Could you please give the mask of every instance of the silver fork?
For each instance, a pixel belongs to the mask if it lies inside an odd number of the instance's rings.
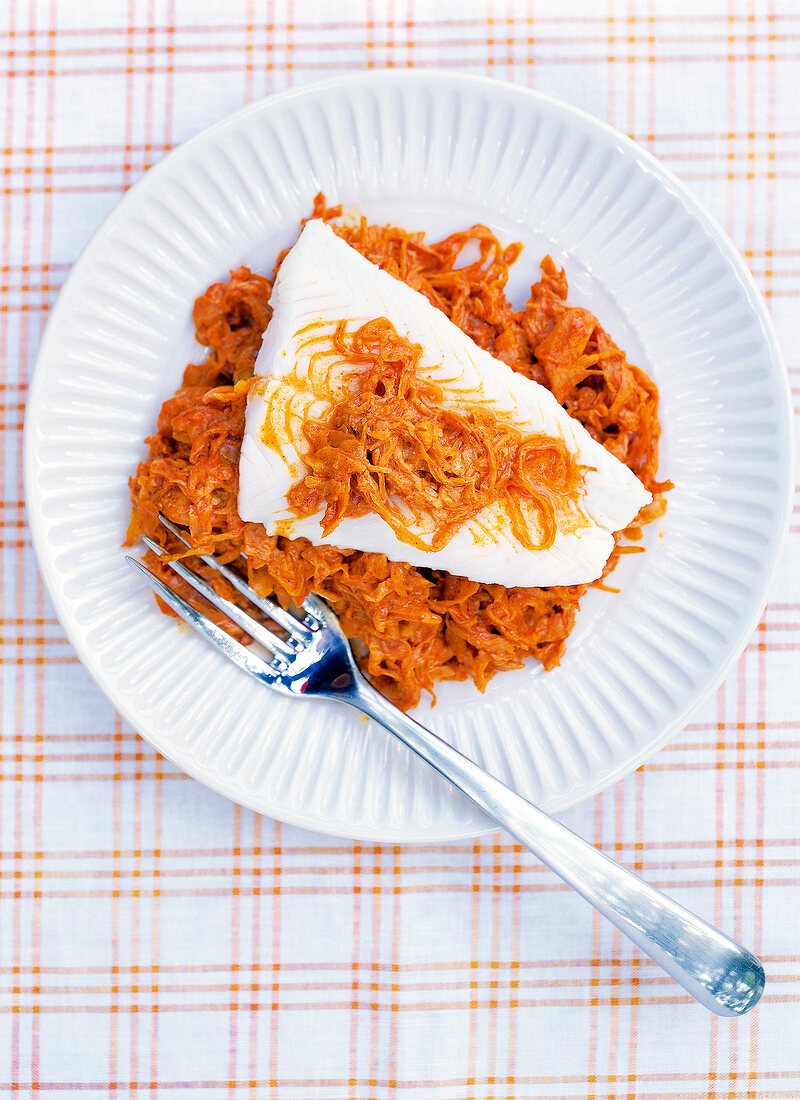
[[[304,618],[300,620],[269,599],[258,596],[238,573],[206,555],[200,559],[230,581],[253,605],[287,632],[288,640],[281,639],[176,560],[168,566],[273,655],[266,659],[237,641],[175,593],[137,559],[129,556],[128,561],[175,612],[239,667],[265,685],[283,694],[339,700],[378,722],[435,769],[616,926],[706,1008],[721,1016],[740,1016],[756,1006],[765,984],[764,968],[756,956],[624,868],[532,804],[393,705],[364,679],[357,667],[348,642],[329,606],[315,595],[303,601]],[[182,531],[162,516],[163,526],[191,549]],[[145,537],[146,546],[163,557],[162,547]]]

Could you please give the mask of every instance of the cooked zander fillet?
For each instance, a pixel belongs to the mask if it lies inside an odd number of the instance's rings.
[[[564,411],[547,389],[515,372],[483,350],[415,290],[373,265],[319,220],[311,220],[282,264],[271,297],[273,311],[255,367],[256,379],[249,393],[239,472],[238,511],[243,520],[262,523],[268,534],[307,538],[311,543],[386,554],[387,558],[507,587],[539,587],[586,583],[599,577],[614,545],[613,532],[626,528],[651,497],[633,473],[590,437],[587,431]],[[554,538],[536,540],[542,533],[541,517],[533,503],[521,496],[513,514],[521,517],[532,537],[521,539],[501,499],[491,502],[461,524],[442,547],[425,549],[435,542],[433,520],[396,498],[388,503],[405,520],[405,531],[375,513],[344,515],[326,535],[321,523],[326,508],[308,516],[289,505],[290,492],[309,474],[310,439],[303,426],[325,421],[334,405],[352,392],[362,364],[342,351],[341,333],[351,334],[375,319],[385,319],[397,335],[420,348],[415,370],[422,380],[436,386],[443,406],[469,416],[469,409],[489,409],[498,422],[515,427],[523,436],[561,440],[581,473],[568,498],[556,501]]]

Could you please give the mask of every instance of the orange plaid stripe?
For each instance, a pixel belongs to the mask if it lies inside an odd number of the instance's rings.
[[[363,67],[437,67],[496,76],[564,96],[633,136],[688,182],[733,237],[769,301],[786,354],[795,401],[800,383],[794,336],[800,281],[800,223],[795,205],[800,166],[800,11],[787,0],[702,0],[691,6],[651,2],[550,4],[347,0],[329,2],[130,0],[117,4],[8,0],[0,9],[3,157],[0,280],[0,1089],[21,1094],[305,1098],[370,1100],[404,1094],[432,1100],[547,1097],[738,1100],[800,1096],[800,963],[795,916],[800,895],[800,741],[798,519],[761,624],[725,682],[687,729],[634,776],[563,817],[591,840],[757,948],[768,966],[769,989],[758,1011],[739,1023],[710,1018],[517,846],[501,835],[459,845],[388,847],[329,840],[272,822],[233,806],[176,771],[121,722],[77,663],[42,589],[24,521],[20,442],[26,389],[46,315],[77,253],[128,187],[175,145],[241,105],[294,84]]]

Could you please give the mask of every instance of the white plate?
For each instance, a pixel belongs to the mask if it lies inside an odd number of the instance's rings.
[[[545,674],[538,665],[495,677],[484,696],[468,685],[444,685],[434,710],[422,705],[417,716],[494,773],[549,810],[564,808],[612,783],[641,763],[687,720],[741,650],[759,615],[788,518],[791,487],[791,428],[787,380],[765,308],[734,246],[675,178],[628,139],[564,103],[502,83],[426,72],[354,75],[274,97],[231,116],[170,155],[127,194],[76,264],[50,317],[30,391],[24,457],[29,515],[42,572],[63,625],[84,664],[119,710],[157,749],[204,783],[245,805],[286,821],[335,834],[374,840],[442,840],[479,835],[490,823],[389,736],[336,705],[293,701],[271,695],[157,610],[150,593],[124,563],[122,546],[129,510],[127,485],[162,402],[178,386],[185,363],[202,355],[193,340],[190,312],[194,296],[242,262],[268,273],[280,248],[290,243],[317,190],[368,215],[441,235],[481,219],[506,240],[528,245],[513,277],[512,297],[521,305],[546,250],[566,267],[572,301],[588,306],[661,388],[664,427],[661,472],[675,482],[664,522],[648,531],[647,554],[627,557],[613,576],[622,592],[588,594],[561,668]]]

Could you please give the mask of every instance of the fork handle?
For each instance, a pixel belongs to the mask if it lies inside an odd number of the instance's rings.
[[[764,990],[765,974],[759,958],[626,869],[509,788],[456,749],[400,711],[360,677],[358,687],[348,700],[356,709],[381,724],[512,835],[538,859],[593,906],[707,1009],[721,1016],[740,1016],[755,1006]]]

